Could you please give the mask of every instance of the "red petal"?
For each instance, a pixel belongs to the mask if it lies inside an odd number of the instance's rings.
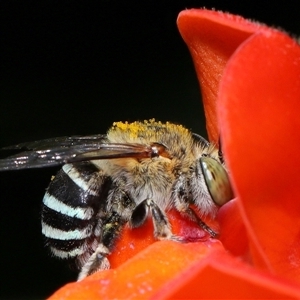
[[[219,139],[219,133],[216,112],[216,108],[219,83],[222,77],[223,71],[230,57],[239,46],[256,31],[265,27],[256,23],[251,23],[240,17],[215,11],[193,9],[180,12],[177,21],[180,33],[187,44],[190,50],[195,66],[202,91],[202,95],[206,118],[206,123],[209,139],[217,144]]]
[[[219,110],[224,142],[224,148],[236,191],[243,205],[246,225],[251,238],[251,249],[254,262],[261,267],[267,268],[281,275],[300,281],[300,220],[299,216],[300,208],[299,194],[300,178],[299,174],[300,162],[300,120],[299,116],[300,106],[300,48],[294,41],[284,34],[276,31],[259,32],[241,46],[229,62],[224,72],[220,87]]]
[[[220,209],[218,213],[218,219],[220,227],[220,234],[219,239],[222,243],[225,248],[230,251],[230,253],[236,256],[242,257],[245,261],[251,261],[251,258],[249,258],[249,247],[247,234],[239,208],[236,199],[234,199],[222,207]]]
[[[300,177],[297,173],[300,166],[299,150],[300,146],[300,120],[299,116],[300,82],[300,53],[299,46],[285,34],[256,23],[252,23],[242,18],[213,11],[201,10],[187,10],[180,14],[178,20],[179,29],[192,54],[202,89],[210,139],[217,142],[219,135],[219,125],[222,132],[222,145],[232,178],[235,190],[242,208],[242,215],[248,234],[251,238],[250,244],[253,261],[256,265],[292,279],[300,280],[300,226],[298,193]],[[215,117],[218,109],[218,123]]]
[[[182,244],[169,241],[163,241],[161,242],[156,242],[116,269],[99,272],[91,276],[80,282],[69,284],[59,290],[50,298],[51,300],[64,299],[138,299],[151,297],[161,287],[176,274],[179,274],[188,268],[193,263],[206,257],[213,251],[224,251],[220,242],[216,241]]]
[[[290,298],[299,299],[300,295],[300,291],[298,286],[285,281],[280,278],[267,275],[252,268],[232,257],[220,249],[214,249],[210,254],[200,260],[195,261],[190,267],[182,271],[175,279],[171,280],[150,299],[243,299],[286,299]]]

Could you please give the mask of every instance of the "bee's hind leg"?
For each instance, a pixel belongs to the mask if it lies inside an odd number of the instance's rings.
[[[83,266],[78,276],[78,281],[79,281],[92,274],[99,270],[105,270],[110,268],[110,264],[109,261],[106,256],[110,253],[107,247],[105,247],[102,243],[100,244],[99,244],[94,253],[90,256],[88,260]]]
[[[105,223],[102,224],[102,229],[103,231],[101,239],[97,247],[93,253],[84,264],[82,267],[78,277],[78,281],[82,280],[89,275],[101,270],[105,270],[110,268],[110,264],[107,256],[110,252],[114,245],[116,240],[120,234],[120,232],[125,223],[121,215],[116,212],[110,212],[112,213],[106,217]]]

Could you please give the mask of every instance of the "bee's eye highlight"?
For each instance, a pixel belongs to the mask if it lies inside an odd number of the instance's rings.
[[[200,159],[200,163],[206,185],[211,196],[216,205],[221,206],[228,202],[230,200],[234,198],[233,192],[231,186],[228,175],[226,171],[220,163],[214,159],[207,156],[202,156]]]

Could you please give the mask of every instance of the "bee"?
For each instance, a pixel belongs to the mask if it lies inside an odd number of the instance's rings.
[[[132,228],[141,227],[148,217],[152,218],[154,229],[154,237],[159,240],[184,241],[182,237],[173,234],[166,212],[172,208],[177,210],[180,214],[196,223],[213,237],[217,235],[198,215],[207,215],[214,216],[218,208],[233,198],[233,194],[227,172],[219,157],[218,150],[201,136],[193,133],[183,126],[168,122],[164,123],[152,119],[141,122],[115,122],[105,135],[61,137],[20,144],[2,149],[26,150],[18,154],[0,160],[0,171],[63,165],[61,170],[51,180],[42,202],[42,233],[52,253],[60,259],[75,259],[80,271],[78,281],[99,270],[109,269],[110,265],[107,255],[113,250],[115,242],[126,223]]]

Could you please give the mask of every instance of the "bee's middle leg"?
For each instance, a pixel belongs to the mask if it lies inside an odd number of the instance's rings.
[[[152,199],[146,199],[137,206],[134,211],[131,217],[130,222],[131,227],[135,228],[141,226],[145,221],[148,215],[149,210],[150,210],[154,227],[154,238],[161,240],[167,239],[168,240],[181,241],[182,239],[172,233],[171,226],[167,217],[167,216],[160,208]]]

